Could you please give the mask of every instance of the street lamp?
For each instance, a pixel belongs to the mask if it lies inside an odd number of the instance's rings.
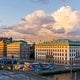
[[[73,66],[72,62],[72,58],[70,61],[70,76],[71,80],[73,80],[72,77],[72,64]]]
[[[70,75],[71,79],[72,80],[74,79],[72,78],[73,76],[72,77],[73,71],[72,72],[73,68],[73,64],[74,65],[72,60],[71,58],[70,65],[70,73],[71,77]],[[77,76],[76,78],[77,72],[75,72],[74,76],[75,80],[77,80]],[[76,66],[76,65],[75,64],[75,66]]]

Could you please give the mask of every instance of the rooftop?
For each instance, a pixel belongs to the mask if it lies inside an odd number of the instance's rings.
[[[27,44],[27,42],[23,41],[14,41],[12,42],[8,44]]]
[[[76,45],[80,45],[80,41],[76,40],[64,39],[60,39],[56,40],[48,42],[42,42],[36,45],[50,45],[59,44],[63,44]]]

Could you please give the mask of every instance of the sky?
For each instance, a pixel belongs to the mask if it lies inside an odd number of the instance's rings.
[[[4,25],[2,26],[6,25],[10,25],[14,24],[18,22],[25,16],[30,13],[35,11],[36,10],[41,9],[48,13],[50,13],[54,11],[60,7],[64,5],[69,5],[74,8],[76,9],[80,9],[79,2],[80,4],[80,1],[78,0],[66,0],[64,1],[66,2],[61,2],[65,0],[1,0],[0,0],[0,24],[1,26]]]
[[[80,31],[79,33],[80,27],[79,28],[80,24],[80,5],[79,7],[80,3],[80,0],[0,0],[0,36],[8,37],[12,37],[16,39],[20,39],[24,38],[28,40],[32,40],[32,41],[44,39],[42,40],[51,40],[55,38],[67,38],[80,39]]]

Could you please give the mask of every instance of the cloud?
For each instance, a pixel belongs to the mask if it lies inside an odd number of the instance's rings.
[[[36,24],[40,25],[44,24],[48,24],[52,22],[54,22],[54,20],[51,16],[46,14],[43,10],[38,10],[34,12],[35,13],[30,14],[25,17],[25,21],[29,24],[33,24],[38,25]]]
[[[68,6],[64,7],[66,6],[62,7],[59,9],[54,13],[53,12],[53,16],[54,18],[56,23],[55,24],[55,28],[57,29],[63,27],[65,30],[65,34],[62,36],[69,36],[66,38],[70,37],[73,38],[71,37],[75,38],[73,37],[78,38],[80,39],[80,10],[76,10],[71,8],[72,7]]]
[[[75,36],[80,37],[80,27],[77,28],[76,26],[72,31],[68,32],[67,35]]]
[[[25,34],[33,34],[31,35],[37,34],[35,33],[39,31],[43,28],[45,28],[49,25],[55,23],[55,22],[54,18],[50,15],[46,14],[45,12],[41,10],[38,10],[34,12],[33,13],[28,15],[24,18],[25,20],[25,22],[20,24],[14,25],[14,27],[12,27],[12,30]],[[9,29],[9,28],[8,27],[8,29]]]
[[[65,33],[65,29],[63,28],[62,28],[55,30],[54,28],[53,32],[56,33],[61,34]]]
[[[24,21],[20,23],[18,23],[14,25],[10,26],[7,28],[0,29],[0,35],[5,35],[6,33],[6,36],[11,36],[15,38],[21,38],[26,37],[26,39],[32,40],[36,41],[34,40],[41,40],[39,39],[47,40],[47,39],[49,40],[55,38],[73,38],[71,37],[75,38],[73,37],[78,38],[76,37],[80,38],[80,10],[76,10],[72,8],[69,6],[64,6],[60,8],[51,14],[47,14],[45,11],[41,10],[37,10],[32,13],[25,16],[24,19],[26,21]]]

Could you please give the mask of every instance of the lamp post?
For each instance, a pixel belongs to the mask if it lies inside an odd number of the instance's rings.
[[[73,66],[72,62],[72,58],[70,61],[70,76],[71,80],[73,80],[72,77],[72,64]]]
[[[72,76],[73,77],[72,75],[73,71],[72,72],[73,68],[72,70],[73,66],[73,63],[71,58],[70,67],[70,71],[71,69],[70,76],[71,74],[70,78],[71,76],[71,80],[73,80]],[[77,72],[75,72],[74,75],[74,80],[77,80],[77,76],[76,78],[77,75]]]
[[[77,72],[75,72],[75,80],[77,80],[77,76],[76,78],[77,75]]]

